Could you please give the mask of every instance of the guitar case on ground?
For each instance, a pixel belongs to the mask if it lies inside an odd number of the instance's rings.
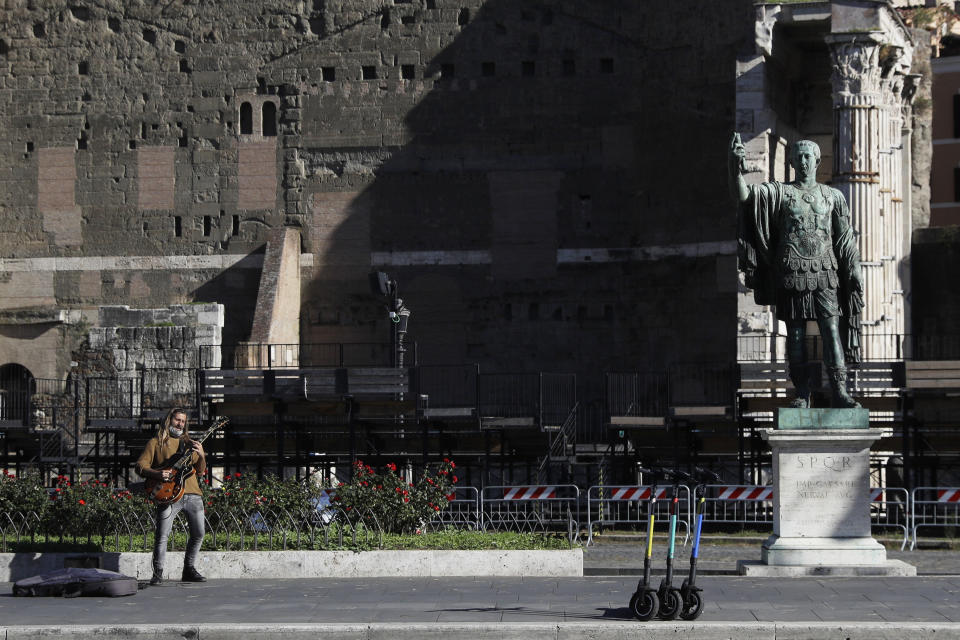
[[[64,568],[47,573],[22,579],[13,583],[13,596],[51,596],[74,597],[82,596],[103,597],[115,597],[131,595],[137,593],[138,587],[136,578],[112,571],[92,568]]]

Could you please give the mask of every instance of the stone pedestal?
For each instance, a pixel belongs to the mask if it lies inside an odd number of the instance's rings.
[[[772,452],[774,484],[773,534],[762,546],[761,562],[740,561],[738,568],[742,575],[794,576],[807,575],[916,575],[915,568],[899,561],[887,560],[885,548],[871,536],[870,510],[869,455],[871,444],[883,435],[881,429],[869,429],[869,415],[866,409],[780,409],[777,416],[778,428],[764,431],[763,437],[770,445]]]

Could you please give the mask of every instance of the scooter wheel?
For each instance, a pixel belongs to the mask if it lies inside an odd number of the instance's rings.
[[[634,593],[631,599],[629,605],[632,614],[640,621],[648,621],[653,618],[659,608],[659,600],[655,591],[642,591]]]
[[[679,589],[671,588],[665,592],[664,597],[660,600],[660,604],[658,613],[658,617],[664,620],[675,620],[680,613],[683,607],[683,599]]]
[[[695,620],[701,615],[703,607],[703,600],[699,592],[695,591],[688,592],[688,594],[684,603],[683,611],[680,613],[680,617],[684,620]]]

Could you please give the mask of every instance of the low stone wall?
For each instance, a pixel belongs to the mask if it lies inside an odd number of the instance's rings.
[[[501,550],[497,551],[431,550],[401,551],[271,551],[201,552],[197,568],[208,578],[318,578],[477,576],[510,576],[575,577],[583,575],[583,553],[581,549],[542,551]],[[91,566],[82,563],[85,558],[99,560],[99,567],[147,580],[151,574],[151,554],[147,553],[5,553],[0,555],[0,582],[9,582],[61,568],[68,563],[72,566]],[[177,579],[182,569],[182,553],[168,553],[165,576]]]

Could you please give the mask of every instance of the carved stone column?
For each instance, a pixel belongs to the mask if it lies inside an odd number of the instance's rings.
[[[880,182],[880,145],[886,112],[882,105],[879,58],[881,43],[873,33],[831,35],[826,38],[833,62],[832,75],[834,115],[834,153],[833,186],[845,195],[850,208],[854,230],[858,238],[865,289],[865,305],[861,317],[866,332],[875,333],[881,316],[884,296],[882,261],[883,235],[880,214],[881,201]]]

